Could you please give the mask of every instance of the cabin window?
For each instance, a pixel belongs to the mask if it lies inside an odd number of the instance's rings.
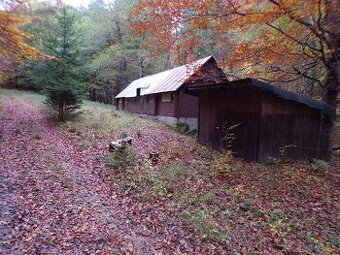
[[[172,93],[163,93],[161,98],[161,102],[172,102]]]

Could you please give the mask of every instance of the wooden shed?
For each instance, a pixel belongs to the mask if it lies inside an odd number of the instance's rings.
[[[203,83],[214,83],[223,81],[225,77],[223,71],[217,66],[217,62],[214,56],[210,56],[185,65],[184,65],[159,73],[141,78],[134,81],[129,85],[115,97],[115,103],[118,110],[123,110],[135,113],[148,115],[170,124],[184,123],[188,125],[190,129],[197,129],[198,109],[198,98],[185,93],[185,87],[196,82]]]
[[[246,79],[230,82],[208,85],[186,87],[186,93],[199,97],[198,141],[203,144],[209,145],[216,149],[224,148],[229,144],[235,156],[251,161],[264,162],[271,158],[282,158],[292,160],[301,160],[319,157],[319,141],[321,114],[331,114],[330,107],[326,104],[311,99],[273,86],[267,83],[252,79]]]

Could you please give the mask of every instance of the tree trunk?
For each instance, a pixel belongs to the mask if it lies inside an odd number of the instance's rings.
[[[64,109],[64,103],[60,103],[59,105],[59,109],[58,118],[60,121],[64,121],[65,114]]]
[[[322,101],[328,104],[332,109],[331,115],[327,115],[323,114],[321,118],[320,137],[320,155],[319,153],[321,159],[329,161],[331,159],[332,151],[332,143],[335,129],[336,119],[337,98],[339,93],[340,76],[340,63],[335,63],[332,65],[332,69],[329,74],[328,81],[323,91]]]
[[[139,78],[143,78],[144,76],[144,62],[145,58],[144,60],[143,56],[141,56],[140,65],[140,74]]]

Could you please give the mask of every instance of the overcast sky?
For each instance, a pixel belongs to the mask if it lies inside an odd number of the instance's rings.
[[[87,7],[90,1],[91,0],[64,0],[63,2],[70,5],[77,7],[82,6]]]
[[[92,0],[63,0],[64,3],[77,7],[78,7],[82,6],[87,7],[88,5],[91,1]],[[109,2],[113,2],[115,0],[104,0],[104,2],[109,3]]]

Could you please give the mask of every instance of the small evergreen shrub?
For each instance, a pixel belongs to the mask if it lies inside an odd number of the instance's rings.
[[[178,133],[185,134],[187,134],[189,131],[189,126],[187,124],[183,123],[177,123],[175,129]]]
[[[109,154],[106,158],[106,164],[118,170],[122,170],[127,167],[133,165],[136,158],[136,154],[135,153],[131,148],[127,147],[123,149],[111,152]]]

